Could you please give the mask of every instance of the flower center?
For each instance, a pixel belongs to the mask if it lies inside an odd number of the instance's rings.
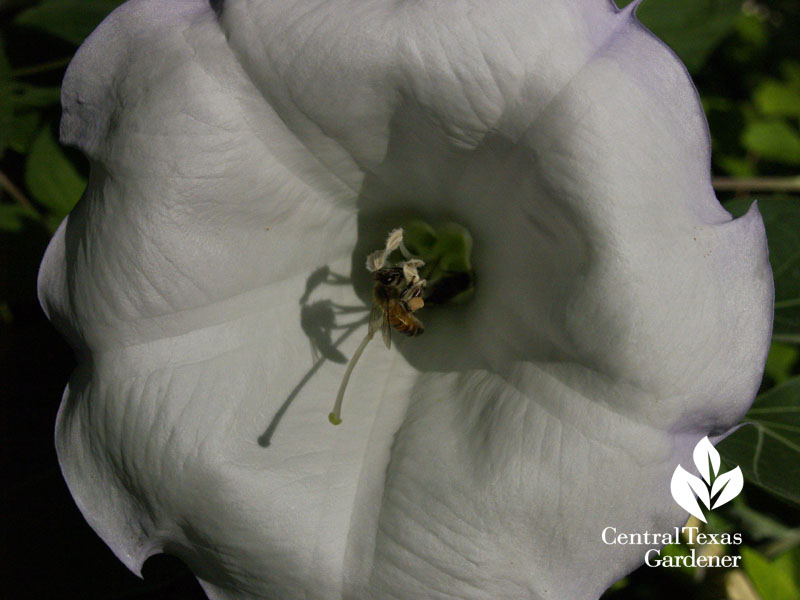
[[[404,224],[403,228],[405,245],[409,252],[425,263],[418,270],[421,278],[427,281],[424,297],[426,305],[438,305],[459,304],[467,301],[473,296],[475,278],[471,263],[472,237],[466,227],[453,223],[447,223],[436,228],[421,220],[415,220]]]
[[[412,221],[404,227],[391,231],[383,249],[371,253],[366,259],[366,267],[374,276],[373,293],[373,307],[370,314],[368,332],[349,361],[338,392],[333,411],[329,415],[329,421],[335,425],[341,424],[341,409],[345,391],[353,370],[369,342],[380,329],[387,350],[391,347],[392,329],[408,336],[417,336],[424,332],[423,324],[414,313],[428,304],[440,305],[465,302],[472,296],[474,288],[474,274],[471,267],[470,256],[473,242],[469,233],[463,226],[450,223],[436,229],[422,221]]]

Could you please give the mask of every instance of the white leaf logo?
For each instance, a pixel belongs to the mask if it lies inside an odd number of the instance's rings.
[[[697,501],[698,497],[707,507],[710,503],[708,489],[705,485],[702,480],[686,471],[679,464],[674,473],[671,482],[671,492],[675,501],[692,515],[704,522],[707,522]]]
[[[712,479],[717,476],[720,466],[721,460],[719,454],[710,442],[707,437],[705,437],[697,443],[693,452],[693,460],[699,472],[707,484],[711,485]]]
[[[719,476],[714,482],[711,492],[712,499],[717,493],[721,493],[711,508],[714,509],[728,502],[737,496],[743,488],[743,476],[740,468],[737,466],[736,468]]]
[[[696,445],[693,452],[693,459],[696,467],[703,479],[688,472],[679,464],[674,471],[671,482],[671,492],[677,504],[703,522],[707,522],[698,499],[704,505],[707,510],[712,510],[730,501],[740,493],[743,487],[743,478],[741,470],[738,466],[733,470],[720,474],[721,457],[708,439],[704,437]],[[712,507],[711,501],[716,497]]]

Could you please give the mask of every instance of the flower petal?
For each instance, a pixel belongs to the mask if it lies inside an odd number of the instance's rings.
[[[170,551],[188,562],[212,598],[313,597],[591,598],[644,559],[640,547],[603,545],[601,530],[656,531],[679,525],[686,515],[669,495],[670,475],[703,435],[723,433],[745,413],[758,386],[771,328],[772,289],[762,222],[755,208],[736,222],[718,205],[709,181],[709,141],[699,103],[683,66],[631,16],[603,1],[422,3],[348,2],[225,2],[217,14],[201,0],[133,0],[114,13],[82,47],[65,79],[62,137],[90,155],[93,173],[85,197],[54,238],[39,275],[43,306],[80,351],[81,363],[69,385],[58,420],[57,443],[63,472],[84,516],[134,571],[152,552]],[[352,378],[344,425],[332,428],[325,419],[344,367],[312,359],[298,299],[345,307],[368,297],[364,259],[408,213],[462,222],[475,238],[476,297],[469,305],[425,314],[426,334],[392,354],[370,347]],[[338,274],[352,272],[353,284],[306,289],[323,264]],[[366,327],[349,328],[340,350],[350,356]]]
[[[395,368],[381,353],[365,361],[361,368],[373,377],[352,382],[352,395],[363,399],[340,432],[325,420],[344,368],[327,362],[315,370],[298,303],[310,273],[323,263],[346,274],[355,231],[352,191],[303,149],[236,66],[210,8],[197,2],[137,2],[121,7],[83,46],[64,83],[63,138],[82,147],[93,160],[91,182],[83,200],[56,234],[42,265],[40,287],[45,310],[79,348],[84,359],[66,391],[57,426],[57,446],[65,478],[85,517],[130,568],[137,572],[148,555],[165,550],[184,558],[215,597],[240,596],[250,589],[281,591],[318,588],[317,598],[334,595],[359,477],[384,469],[392,432],[399,424],[405,403],[402,365]],[[352,288],[339,285],[310,300],[357,305]],[[357,341],[355,331],[342,348],[350,354]],[[385,382],[387,393],[369,392],[376,381]],[[279,418],[268,449],[265,436]]]

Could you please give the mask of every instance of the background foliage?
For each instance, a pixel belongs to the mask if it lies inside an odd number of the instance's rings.
[[[608,591],[608,599],[692,597],[739,600],[787,600],[800,598],[800,376],[800,74],[800,4],[799,0],[647,0],[636,10],[640,20],[673,48],[691,71],[709,120],[713,149],[713,172],[718,195],[730,212],[739,216],[757,199],[766,224],[776,289],[774,338],[761,391],[742,428],[718,446],[728,466],[740,465],[747,480],[743,496],[710,516],[707,531],[739,531],[746,535],[743,547],[711,549],[720,553],[742,553],[741,569],[640,569]],[[175,559],[156,557],[146,562],[143,582],[128,573],[84,523],[61,480],[51,441],[53,423],[63,385],[72,367],[71,353],[42,316],[35,295],[35,273],[49,237],[82,194],[89,168],[83,156],[57,144],[60,84],[65,68],[79,44],[119,2],[112,0],[8,1],[0,3],[0,286],[0,340],[6,397],[2,419],[6,448],[4,466],[6,515],[15,515],[5,529],[5,564],[14,570],[4,578],[5,598],[205,598],[185,566]],[[686,552],[684,544],[664,552]]]

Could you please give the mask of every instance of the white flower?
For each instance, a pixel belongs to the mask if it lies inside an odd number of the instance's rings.
[[[211,598],[591,598],[644,560],[641,547],[602,544],[601,529],[665,531],[687,517],[670,496],[670,476],[704,435],[721,435],[741,418],[756,392],[770,335],[772,286],[762,223],[756,208],[733,222],[710,188],[707,126],[689,77],[670,51],[640,26],[629,9],[618,13],[606,0],[389,1],[218,1],[186,0],[133,0],[113,13],[81,48],[64,79],[62,139],[87,153],[93,167],[86,195],[57,232],[41,266],[40,293],[47,314],[76,347],[79,365],[65,393],[57,425],[57,446],[65,478],[86,519],[128,567],[137,572],[148,556],[165,550],[188,562]],[[301,298],[325,307],[368,305],[370,278],[364,260],[406,216],[462,223],[474,236],[475,295],[465,306],[425,310],[426,333],[387,352],[379,343],[368,347],[350,383],[346,419],[336,428],[326,419],[345,366],[333,360],[315,363],[301,321]],[[322,266],[343,276],[315,286],[305,287]],[[338,347],[348,357],[366,330],[366,322]],[[332,323],[319,322],[336,339]]]

